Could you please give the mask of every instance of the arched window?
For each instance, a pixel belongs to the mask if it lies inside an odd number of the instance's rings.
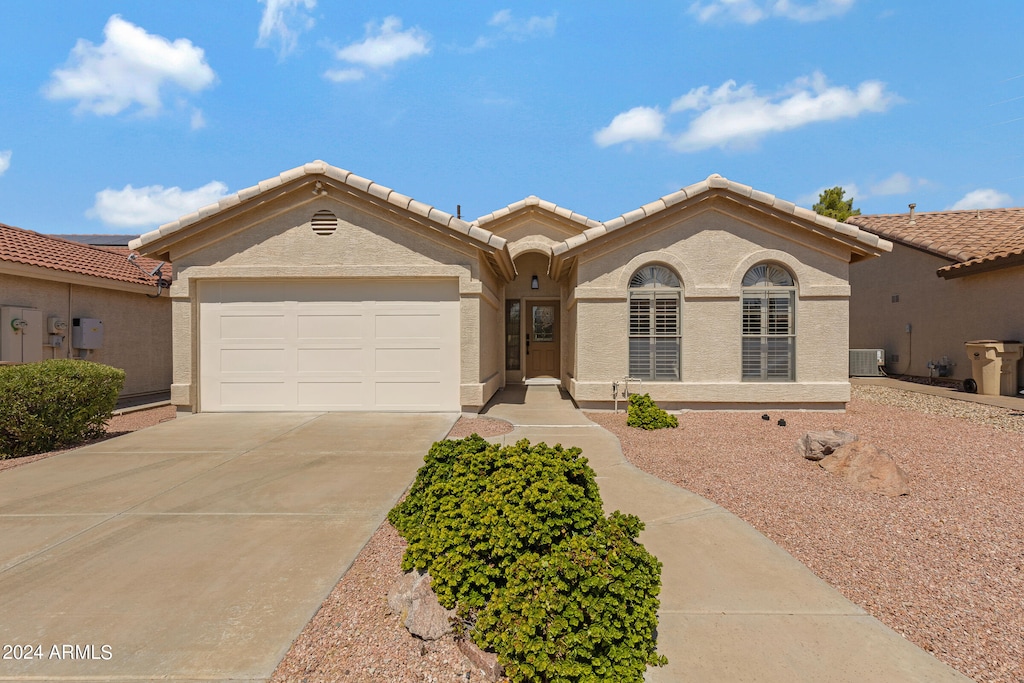
[[[746,381],[791,381],[795,379],[795,299],[796,289],[794,279],[790,272],[778,265],[770,263],[761,263],[748,270],[742,281],[742,379]]]
[[[654,381],[680,381],[681,287],[679,279],[672,271],[662,265],[650,265],[640,268],[631,278],[629,289],[629,376]]]

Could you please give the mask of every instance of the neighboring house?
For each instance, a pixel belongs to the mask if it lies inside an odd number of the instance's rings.
[[[149,259],[137,258],[138,267],[129,262],[127,248],[100,248],[0,224],[0,361],[28,362],[50,358],[83,358],[124,369],[126,376],[122,397],[168,392],[171,379],[171,305],[167,291],[157,298],[157,277],[150,275],[160,263]],[[162,271],[169,279],[171,267],[164,264]]]
[[[281,174],[142,236],[130,245],[144,254],[176,263],[172,295],[175,360],[172,402],[187,411],[324,410],[475,411],[508,382],[549,381],[562,385],[580,405],[611,406],[614,383],[628,376],[665,407],[803,407],[842,409],[850,391],[847,377],[849,264],[890,250],[885,240],[716,175],[603,224],[532,196],[470,223],[319,160]]]
[[[885,349],[887,373],[925,376],[941,374],[961,380],[972,377],[972,364],[963,344],[975,340],[1024,340],[1024,208],[957,211],[851,216],[847,222],[895,243],[891,256],[872,262],[864,262],[851,268],[850,347]],[[1018,365],[1018,383],[1024,378]],[[952,365],[942,367],[944,358]]]

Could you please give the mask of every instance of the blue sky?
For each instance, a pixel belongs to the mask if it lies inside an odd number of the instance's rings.
[[[822,188],[842,184],[864,213],[902,212],[914,201],[920,211],[1024,205],[1024,40],[1024,3],[1011,0],[975,3],[866,0],[650,0],[643,2],[343,2],[335,0],[0,1],[0,222],[46,233],[140,233],[302,163],[320,158],[440,208],[472,219],[532,194],[604,221],[715,173],[810,207]]]

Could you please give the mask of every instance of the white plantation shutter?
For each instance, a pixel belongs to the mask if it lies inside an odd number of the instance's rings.
[[[750,381],[790,381],[795,379],[795,283],[788,271],[774,264],[760,264],[750,269],[743,279],[742,308],[742,379]]]
[[[642,268],[631,278],[629,297],[629,376],[655,381],[680,381],[681,286],[677,276],[664,266],[651,265]]]

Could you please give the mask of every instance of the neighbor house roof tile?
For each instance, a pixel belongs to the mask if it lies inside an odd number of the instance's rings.
[[[125,248],[92,246],[7,225],[0,223],[0,261],[15,263],[134,284],[151,285],[156,284],[156,278],[146,275],[157,267],[160,261],[139,257],[136,262],[141,268],[137,268],[126,259],[131,250]]]
[[[964,273],[978,266],[998,266],[1005,260],[1006,264],[1016,263],[1024,251],[1024,208],[989,209],[916,213],[911,224],[909,213],[853,216],[847,219],[848,223],[885,238],[926,251],[955,262],[940,269],[938,274]]]

